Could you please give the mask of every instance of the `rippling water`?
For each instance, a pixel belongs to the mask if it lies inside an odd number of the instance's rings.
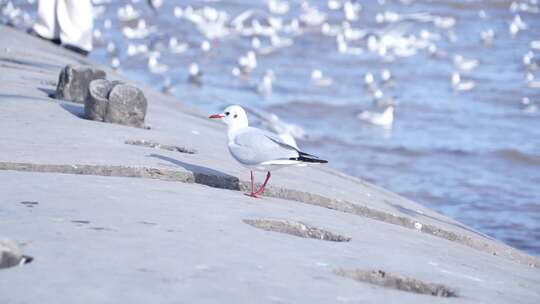
[[[532,87],[539,77],[540,49],[533,49],[532,40],[540,40],[540,18],[538,2],[533,1],[411,1],[357,1],[363,5],[356,19],[345,26],[343,9],[331,10],[327,1],[309,1],[310,5],[325,13],[329,24],[361,30],[363,38],[349,41],[347,53],[339,52],[335,36],[321,34],[321,26],[310,26],[300,23],[301,33],[278,31],[280,37],[293,39],[294,44],[267,55],[257,54],[257,67],[243,80],[231,74],[240,56],[253,49],[252,36],[244,36],[230,28],[230,34],[216,38],[205,37],[193,22],[185,19],[188,4],[197,9],[207,6],[229,14],[227,23],[248,9],[255,11],[247,23],[256,20],[264,26],[269,16],[280,17],[285,25],[305,12],[300,1],[289,1],[289,11],[283,15],[271,14],[265,1],[167,1],[157,14],[147,7],[146,1],[103,1],[93,1],[105,10],[96,19],[96,50],[90,55],[93,59],[108,65],[115,58],[120,62],[119,71],[161,89],[168,86],[180,100],[211,112],[233,103],[265,109],[305,128],[309,139],[299,141],[300,146],[330,161],[330,165],[350,174],[363,178],[422,203],[531,254],[540,256],[540,115],[533,104],[540,102],[540,89]],[[397,103],[393,127],[389,129],[367,124],[356,119],[357,112],[367,109],[383,110],[374,106],[373,90],[365,87],[364,80],[367,73],[372,73],[385,101],[390,97]],[[128,39],[120,32],[125,25],[135,26],[136,21],[119,22],[116,10],[130,2],[149,26],[157,30],[143,39]],[[474,81],[476,85],[471,91],[457,91],[450,82],[452,72],[460,70],[454,63],[455,55],[479,60],[479,66],[468,72],[460,71],[463,82]],[[129,43],[134,45],[143,44],[160,54],[159,61],[169,67],[163,74],[150,73],[147,66],[148,53],[131,56],[127,54]],[[378,40],[414,36],[418,44],[408,49],[382,49],[373,46],[373,36]],[[418,12],[440,17],[439,22],[456,21],[454,26],[419,20],[406,20],[394,23],[382,22],[385,16],[412,16]],[[263,96],[255,89],[268,69],[273,71],[275,78],[271,95]],[[195,61],[204,73],[202,87],[187,83],[188,66]],[[318,87],[312,81],[310,75],[315,68],[334,80],[332,86]],[[185,52],[174,54],[168,47],[170,36],[188,44]],[[33,6],[23,1],[14,2],[33,16]],[[392,80],[386,83],[380,79],[383,68],[391,72]],[[483,43],[482,34],[489,36],[490,30],[494,33],[493,44]],[[269,38],[259,33],[258,38],[263,46],[269,45]],[[185,17],[177,18],[173,14],[175,5],[180,8]],[[205,53],[200,47],[206,40],[211,49]],[[523,28],[513,36],[510,31],[512,27]],[[527,28],[515,21],[518,14]],[[110,41],[115,43],[116,51],[112,52]],[[529,61],[523,56],[532,51]],[[525,96],[531,104],[522,103]]]

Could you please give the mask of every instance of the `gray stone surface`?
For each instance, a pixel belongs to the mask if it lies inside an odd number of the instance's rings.
[[[99,121],[103,121],[107,110],[108,104],[108,97],[110,92],[113,87],[113,83],[111,81],[104,79],[97,79],[90,82],[89,87],[89,94],[85,102],[84,108],[85,116],[88,119]]]
[[[3,214],[0,230],[27,244],[25,251],[35,257],[35,261],[28,265],[0,272],[0,302],[5,303],[224,303],[382,303],[536,303],[540,296],[540,276],[538,269],[526,266],[416,231],[353,215],[292,201],[270,198],[255,200],[239,192],[192,184],[135,178],[107,177],[66,174],[0,171]],[[437,298],[356,281],[336,274],[339,269],[375,269],[432,284],[441,284],[458,292],[458,298]],[[262,230],[247,224],[243,220],[262,218],[301,222],[320,229],[352,238],[349,242],[333,242]],[[39,199],[39,205],[29,209],[18,202],[31,199]]]
[[[108,96],[108,105],[103,120],[107,122],[120,124],[137,127],[143,127],[147,109],[147,101],[142,91],[135,86],[124,84],[118,84],[113,87]]]
[[[250,174],[227,154],[225,128],[178,101],[137,84],[151,101],[146,119],[153,129],[132,128],[82,119],[84,107],[48,98],[48,93],[55,88],[57,72],[67,64],[93,64],[71,53],[8,28],[0,27],[0,46],[0,62],[0,194],[0,232],[26,245],[25,252],[37,258],[32,264],[0,271],[0,303],[340,303],[392,302],[399,303],[540,303],[540,273],[537,259],[479,233],[464,225],[413,202],[356,178],[350,177],[324,166],[284,169],[274,174],[266,197],[256,201],[240,191],[247,186]],[[412,282],[441,285],[457,291],[458,297],[440,298],[384,287],[338,275],[340,269],[382,271]],[[304,226],[323,235],[327,232],[351,239],[347,242],[333,242],[297,236]],[[194,154],[154,148],[159,146],[126,144],[127,141],[184,147],[198,152]],[[268,231],[246,224],[261,219]],[[126,81],[122,76],[106,69],[110,77]],[[21,203],[25,201],[40,202],[31,208]]]
[[[80,103],[84,103],[88,96],[88,89],[91,81],[97,79],[106,79],[106,73],[102,70],[91,66],[67,65],[60,72],[57,85],[55,98]]]

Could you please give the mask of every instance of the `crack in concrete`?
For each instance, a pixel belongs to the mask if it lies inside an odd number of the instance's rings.
[[[508,246],[499,246],[478,240],[440,228],[434,225],[420,223],[408,217],[395,215],[368,207],[343,200],[332,199],[324,196],[312,193],[273,186],[266,189],[265,196],[299,202],[359,216],[411,229],[467,246],[471,248],[533,267],[540,267],[540,261]],[[70,174],[143,178],[190,183],[195,183],[223,189],[246,191],[250,189],[250,182],[242,181],[235,177],[195,172],[190,171],[186,172],[156,168],[103,165],[59,165],[9,162],[0,162],[0,170],[10,170],[28,172],[59,173]]]
[[[33,201],[23,201],[19,203],[22,204],[27,207],[32,208],[35,206],[36,206],[40,203],[39,202]]]
[[[442,284],[429,283],[416,279],[386,272],[382,270],[345,269],[337,269],[333,272],[340,276],[353,279],[357,281],[363,282],[388,288],[391,288],[403,291],[442,297],[456,297],[458,296],[456,291]]]
[[[171,145],[164,145],[157,142],[150,141],[144,140],[127,140],[123,143],[130,145],[142,146],[146,147],[163,149],[164,150],[183,153],[190,154],[196,154],[197,152],[196,150],[184,147]]]
[[[300,237],[337,242],[349,242],[352,238],[340,235],[299,222],[283,220],[255,219],[256,220],[244,219],[243,222],[252,226],[266,231],[270,231],[288,234]]]

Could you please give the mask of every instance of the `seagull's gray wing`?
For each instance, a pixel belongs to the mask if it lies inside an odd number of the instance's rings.
[[[229,144],[229,148],[231,153],[236,160],[245,165],[251,166],[274,161],[287,160],[299,157],[299,152],[293,147],[285,143],[277,136],[269,132],[250,127],[249,127],[234,137],[234,141]]]

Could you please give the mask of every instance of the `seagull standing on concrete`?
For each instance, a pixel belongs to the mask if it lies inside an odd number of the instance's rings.
[[[271,175],[270,171],[289,166],[299,166],[316,163],[326,163],[328,162],[312,155],[305,153],[294,147],[285,143],[279,136],[269,132],[248,126],[248,119],[246,113],[243,108],[237,105],[231,105],[225,109],[223,113],[211,115],[209,118],[216,119],[220,119],[227,124],[228,128],[227,132],[228,136],[228,149],[234,159],[244,166],[250,169],[251,175],[251,191],[250,196],[257,197],[263,193]],[[266,178],[259,190],[255,191],[253,170],[267,172]]]

